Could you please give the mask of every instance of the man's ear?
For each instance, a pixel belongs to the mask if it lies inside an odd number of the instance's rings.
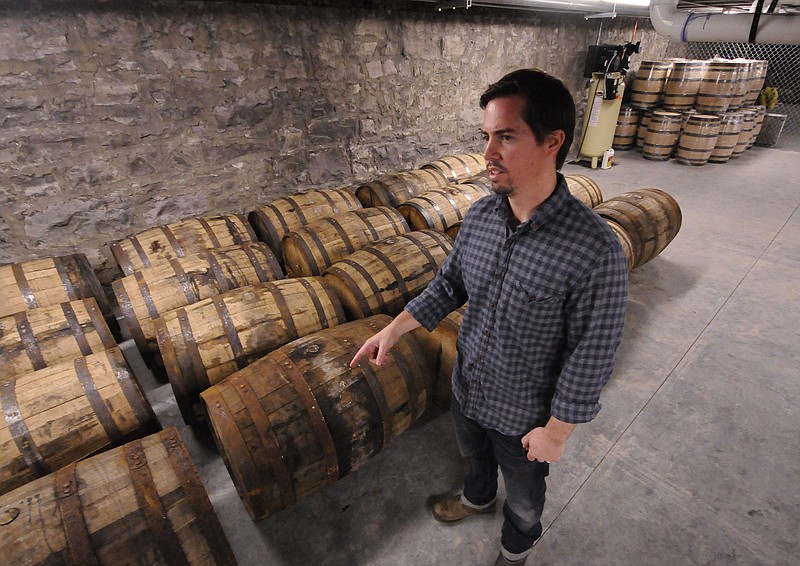
[[[565,134],[563,130],[555,130],[550,132],[545,139],[544,147],[549,151],[547,152],[557,153],[565,141]]]

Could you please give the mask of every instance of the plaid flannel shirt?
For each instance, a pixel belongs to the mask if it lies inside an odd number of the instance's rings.
[[[435,278],[421,294],[406,305],[406,310],[430,332],[448,313],[468,302],[457,342],[457,356],[452,379],[453,393],[465,415],[506,435],[525,434],[534,427],[544,425],[551,415],[568,423],[590,422],[600,410],[599,395],[612,373],[615,352],[621,340],[627,300],[628,268],[619,240],[603,219],[570,194],[563,176],[559,172],[556,190],[534,213],[530,219],[511,230],[508,220],[511,216],[507,197],[491,194],[473,205],[465,218],[452,251]]]

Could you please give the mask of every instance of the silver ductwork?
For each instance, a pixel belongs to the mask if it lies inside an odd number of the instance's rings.
[[[714,13],[698,13],[677,10],[677,0],[650,0],[650,19],[657,32],[673,40],[685,42],[742,42],[799,45],[800,41],[800,14],[753,13],[738,13],[734,14]]]

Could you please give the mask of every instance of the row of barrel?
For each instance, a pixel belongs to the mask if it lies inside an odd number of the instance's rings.
[[[638,149],[647,160],[666,161],[673,157],[679,162],[690,165],[704,165],[709,162],[724,163],[741,155],[755,144],[765,120],[765,107],[758,105],[720,114],[700,113],[692,109],[681,112],[662,109],[638,109],[624,104],[620,110],[612,146],[616,150]]]
[[[127,284],[128,303],[147,315],[122,315],[128,328],[151,320],[157,344],[182,413],[189,422],[207,421],[247,510],[257,521],[345,476],[385,447],[420,416],[437,392],[449,388],[449,371],[456,343],[444,339],[446,323],[438,334],[418,331],[405,337],[390,356],[390,363],[378,368],[365,362],[350,370],[348,363],[360,343],[379,329],[431,280],[453,243],[443,232],[429,229],[433,218],[452,229],[454,222],[441,216],[446,201],[457,224],[474,197],[462,197],[458,184],[449,187],[429,212],[415,214],[428,224],[385,237],[372,223],[353,229],[338,204],[325,217],[339,234],[368,233],[374,237],[358,249],[349,235],[345,258],[315,266],[321,273],[284,279],[279,266],[304,246],[283,243],[304,241],[284,234],[277,252],[261,242],[232,243],[217,235],[219,245],[198,253],[186,253],[194,241],[175,228],[161,229],[162,240],[141,238],[139,248],[158,251],[173,238],[181,247],[169,257],[132,271],[113,285],[116,297]],[[66,465],[49,454],[79,444],[88,427],[105,432],[107,447],[132,439],[139,422],[139,437],[159,427],[143,396],[133,403],[131,389],[138,386],[120,354],[108,372],[94,371],[95,358],[114,359],[116,348],[101,340],[102,354],[85,354],[63,365],[82,368],[69,385],[73,392],[66,396],[41,369],[3,380],[3,406],[6,424],[4,454],[12,455],[16,472],[27,466],[37,475]],[[631,193],[619,206],[611,206],[631,268],[655,257],[680,229],[680,209],[664,192],[654,189]],[[360,190],[363,198],[384,217],[425,193],[398,178]],[[293,195],[269,204],[277,207],[288,206],[292,213],[278,214],[282,225],[290,215],[302,216],[301,227],[315,223],[313,208],[332,194],[324,195]],[[78,404],[84,407],[71,426],[51,426],[59,418],[48,409],[29,410],[40,397],[42,406],[57,400],[59,407]],[[586,178],[568,179],[572,194],[582,194],[592,207],[603,201],[598,188]],[[0,509],[20,509],[23,496],[15,490],[0,502]],[[44,303],[39,277],[28,276],[29,295]],[[170,265],[173,274],[160,278],[148,269]],[[334,241],[316,235],[323,248],[335,248]],[[206,218],[193,223],[211,227],[218,220]],[[401,226],[408,221],[402,214],[389,224]],[[53,332],[79,340],[71,329]],[[179,554],[178,549],[158,548],[152,552]],[[19,386],[27,381],[39,383],[31,391]],[[110,398],[103,392],[128,388]],[[168,308],[177,296],[184,306]],[[296,204],[300,198],[312,198],[307,206]],[[16,264],[15,275],[30,273]],[[228,216],[219,226],[235,226]],[[409,172],[402,177],[425,177],[417,172]],[[136,501],[151,501],[136,491]],[[55,440],[56,428],[67,435]],[[141,468],[142,457],[130,460]],[[17,532],[15,540],[28,540]],[[71,301],[92,299],[74,296]],[[214,530],[206,524],[203,534]]]
[[[745,58],[729,59],[716,57],[708,60],[681,59],[644,60],[636,72],[630,91],[629,106],[640,109],[652,109],[658,107],[679,112],[693,108],[701,113],[719,114],[754,105],[765,82],[769,61]]]
[[[14,563],[110,563],[138,556],[149,563],[171,564],[236,563],[177,430],[163,431],[116,342],[122,338],[111,307],[83,253],[0,266],[2,386],[0,390],[4,419],[0,432],[3,460],[0,464],[0,539],[7,558]],[[196,219],[206,234],[213,233],[212,246],[197,246],[193,236],[170,238],[178,251],[166,261],[197,261],[199,257],[220,254],[227,260],[244,253],[254,273],[250,280],[225,261],[208,261],[202,278],[181,280],[184,295],[197,300],[196,283],[214,278],[219,290],[251,282],[260,284],[279,275],[280,269],[270,248],[252,240],[252,229],[241,223],[241,233],[230,216]],[[428,368],[418,350],[409,355],[402,376],[412,376],[419,392],[412,397],[414,409],[405,417],[407,402],[398,403],[389,395],[398,388],[376,373],[370,375],[369,386],[379,388],[384,443],[400,432],[424,411],[428,382],[419,383]],[[333,344],[360,343],[378,328],[381,318],[348,329],[341,306],[332,306],[332,320],[342,325],[342,334],[356,332],[356,339],[336,335]],[[313,282],[301,281],[288,294],[306,292],[301,310],[322,304]],[[251,242],[219,240],[210,225],[221,220],[232,234],[249,233]],[[283,342],[312,331],[278,308],[291,333]],[[253,327],[253,334],[270,335],[278,323]],[[337,463],[345,475],[359,459],[353,459]],[[397,414],[394,432],[389,433],[389,410]],[[129,269],[132,278],[142,278],[143,269]],[[161,244],[156,240],[147,243],[149,250],[158,250]],[[253,302],[254,292],[243,292],[243,300]],[[329,451],[327,481],[331,482],[331,459]],[[298,426],[295,418],[288,424],[293,431]],[[48,521],[30,520],[47,514]],[[228,316],[234,329],[239,322]],[[187,272],[178,268],[178,278]],[[323,294],[333,297],[328,287]]]

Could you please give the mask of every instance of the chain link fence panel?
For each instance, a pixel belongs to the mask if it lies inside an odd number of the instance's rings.
[[[767,60],[769,64],[765,86],[775,87],[778,92],[778,101],[774,108],[766,110],[770,113],[785,116],[785,120],[774,147],[800,151],[800,45],[753,44],[726,42],[691,42],[686,44],[688,57],[696,59],[710,59],[716,57],[731,59],[737,58]]]

